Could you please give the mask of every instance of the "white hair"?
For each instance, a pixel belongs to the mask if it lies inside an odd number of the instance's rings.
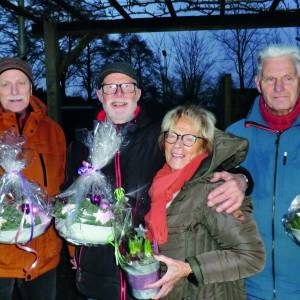
[[[276,58],[286,56],[290,58],[294,61],[298,76],[300,76],[300,50],[299,48],[295,46],[285,45],[269,45],[269,46],[265,48],[260,51],[258,56],[257,77],[261,78],[262,74],[262,70],[264,61],[267,59],[272,58]]]

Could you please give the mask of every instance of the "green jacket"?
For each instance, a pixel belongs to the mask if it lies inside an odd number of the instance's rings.
[[[194,273],[178,283],[170,294],[164,299],[171,300],[239,300],[246,299],[243,278],[250,276],[262,270],[265,259],[264,247],[251,214],[251,199],[247,198],[242,209],[245,217],[245,221],[240,221],[231,215],[224,213],[217,213],[214,209],[207,206],[207,194],[218,185],[208,182],[214,171],[221,168],[226,170],[241,164],[247,152],[247,141],[217,130],[215,136],[213,154],[203,162],[191,180],[187,182],[167,209],[168,237],[168,242],[160,247],[160,254],[177,259],[188,261]]]

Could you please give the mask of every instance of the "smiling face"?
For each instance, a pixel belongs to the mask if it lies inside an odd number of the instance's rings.
[[[296,103],[300,93],[300,80],[296,68],[294,61],[290,57],[286,56],[271,58],[266,59],[263,64],[262,69],[262,75],[260,79],[256,78],[256,85],[259,92],[263,95],[265,102],[271,113],[275,115],[285,115],[292,111]]]
[[[15,112],[19,113],[23,111],[28,107],[30,99],[32,92],[32,88],[31,83],[28,77],[20,70],[13,69],[11,70],[7,70],[0,74],[0,102],[2,106],[5,111]]]
[[[201,153],[205,152],[202,146],[203,141],[201,139],[197,139],[193,146],[189,147],[185,146],[179,137],[173,145],[165,141],[164,145],[165,147],[165,156],[167,164],[174,170],[178,170],[184,168],[190,161]],[[186,117],[181,117],[169,131],[174,132],[179,135],[190,134],[197,136],[199,136],[199,132],[194,128],[196,127],[194,123],[190,118]]]
[[[134,93],[123,93],[119,86],[116,93],[110,95],[104,94],[102,89],[97,90],[97,94],[98,98],[101,102],[109,120],[115,124],[122,124],[127,122],[133,119],[136,108],[141,95],[141,90],[136,87]],[[129,83],[136,82],[132,78],[124,74],[120,73],[112,73],[107,75],[103,81],[103,84],[116,84]]]

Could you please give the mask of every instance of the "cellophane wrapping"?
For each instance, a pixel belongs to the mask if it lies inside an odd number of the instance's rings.
[[[27,163],[35,163],[30,161],[30,149],[24,149],[25,139],[11,131],[7,131],[0,135],[0,164],[2,168],[2,175],[0,179],[0,242],[10,244],[25,244],[43,233],[47,228],[51,220],[51,206],[47,194],[42,187],[35,183],[28,180],[22,175],[22,171],[25,167]]]
[[[149,289],[144,288],[145,285],[158,281],[160,277],[160,263],[154,258],[153,253],[157,253],[156,246],[151,244],[151,243],[146,237],[146,230],[141,225],[137,228],[135,228],[128,232],[123,238],[123,242],[120,247],[120,252],[121,258],[119,261],[121,267],[125,272],[131,293],[137,299],[151,299],[158,293],[159,289],[155,288]]]
[[[296,244],[300,245],[300,195],[297,195],[293,200],[290,205],[288,209],[288,212],[283,216],[282,221],[285,231],[291,238]]]
[[[93,131],[87,131],[83,139],[84,144],[89,148],[89,157],[88,161],[84,161],[78,171],[79,176],[67,190],[57,196],[55,207],[55,221],[56,227],[61,236],[71,243],[78,245],[86,245],[90,246],[111,243],[114,239],[114,221],[115,217],[114,212],[115,200],[114,193],[110,184],[101,170],[114,156],[119,149],[121,144],[121,136],[112,124],[108,122],[97,123]]]

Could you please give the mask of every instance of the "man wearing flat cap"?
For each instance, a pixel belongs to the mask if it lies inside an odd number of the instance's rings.
[[[114,160],[101,170],[115,188],[119,187],[117,183],[121,182],[132,208],[134,226],[144,223],[144,215],[148,211],[150,204],[148,193],[148,189],[156,172],[163,166],[164,159],[158,145],[158,138],[160,131],[160,122],[154,122],[150,119],[145,110],[138,105],[141,96],[140,81],[135,71],[129,64],[122,62],[116,62],[104,66],[97,79],[97,96],[103,107],[96,117],[99,122],[108,121],[114,124],[123,136],[123,143],[120,150],[116,155]],[[75,253],[77,265],[77,286],[81,293],[85,295],[90,299],[111,300],[125,299],[123,293],[127,293],[126,299],[133,299],[124,286],[125,282],[122,273],[116,265],[113,246],[108,245],[99,245],[95,247],[77,247]],[[72,183],[77,175],[77,169],[88,156],[88,149],[81,143],[77,141],[71,143],[68,149],[66,173],[66,186]],[[237,187],[232,189],[234,195],[244,195]]]
[[[8,130],[12,130],[18,135],[22,135],[25,139],[25,147],[30,149],[32,156],[28,164],[22,171],[23,176],[45,188],[50,197],[57,194],[64,179],[64,171],[66,147],[64,133],[58,124],[46,115],[47,109],[44,103],[32,94],[33,79],[31,66],[26,62],[18,58],[1,58],[0,63],[0,134]],[[22,300],[56,300],[56,268],[60,259],[61,241],[54,230],[53,226],[49,226],[45,233],[26,244],[27,249],[31,249],[37,256],[36,262],[33,254],[14,245],[0,244],[0,300],[12,300],[14,288],[17,288]]]

